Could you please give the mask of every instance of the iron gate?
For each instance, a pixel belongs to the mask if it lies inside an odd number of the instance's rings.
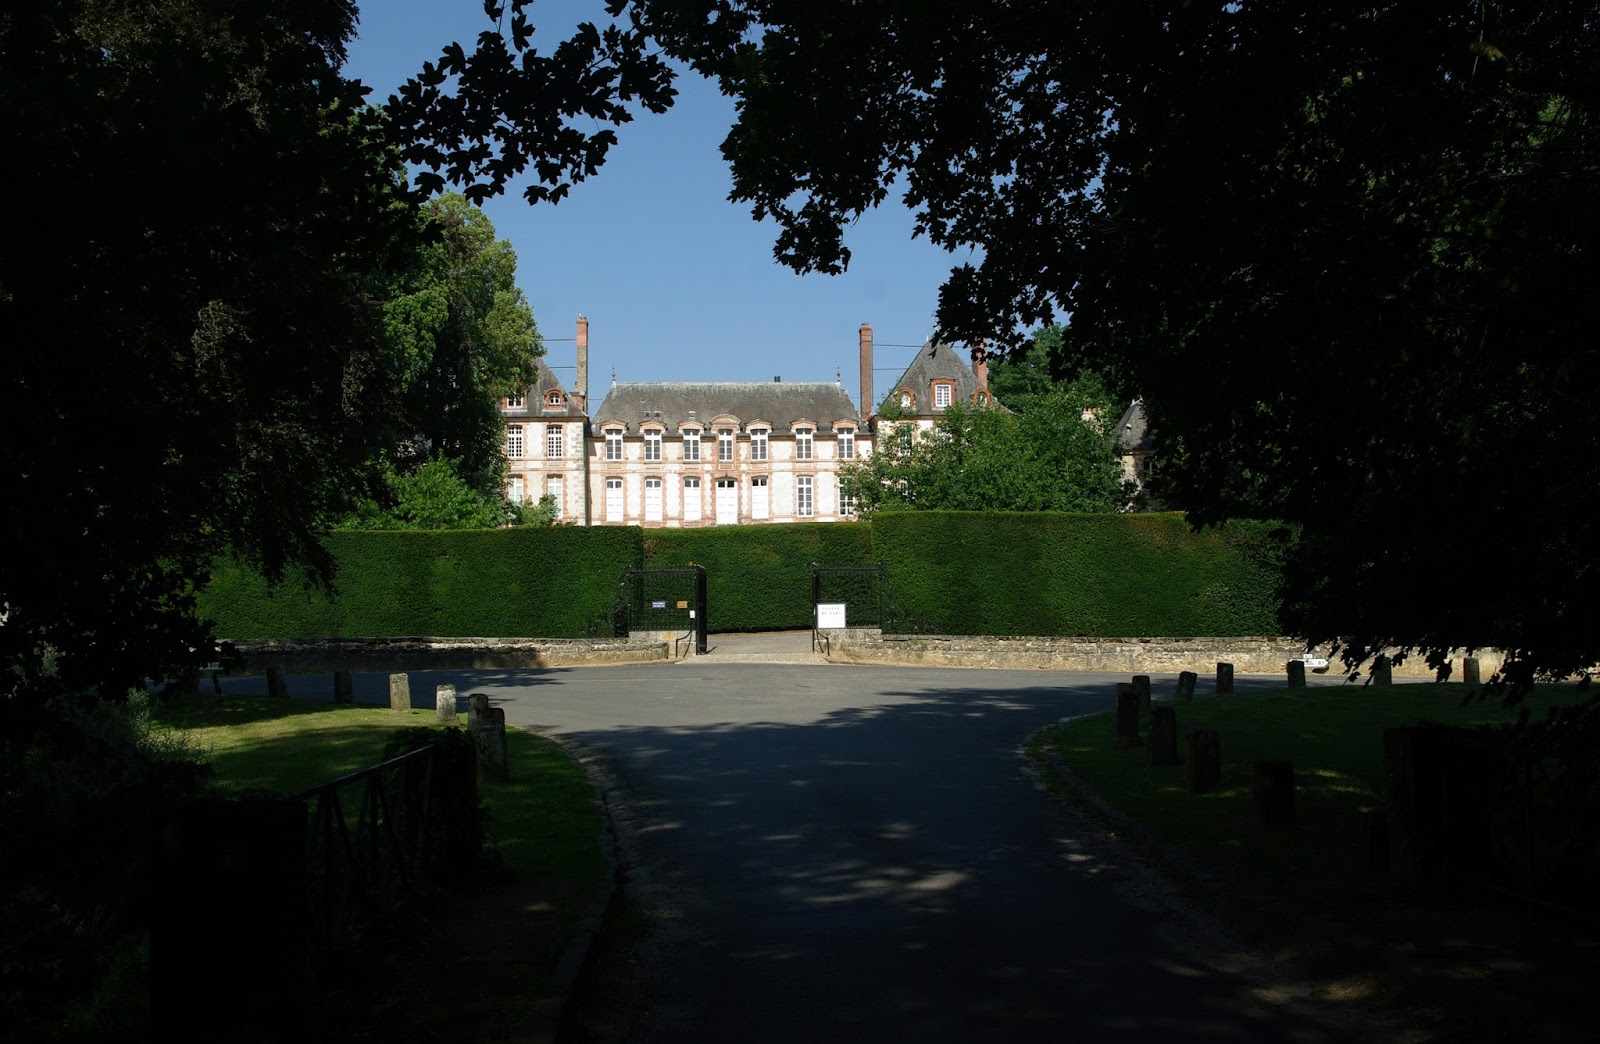
[[[812,626],[817,627],[817,606],[824,604],[842,604],[846,606],[846,621],[849,627],[881,627],[883,623],[885,578],[884,568],[880,565],[852,566],[826,565],[812,562]]]
[[[706,654],[708,629],[706,568],[701,565],[684,568],[628,570],[620,581],[614,633],[623,638],[635,630],[676,632],[693,637],[697,655]]]

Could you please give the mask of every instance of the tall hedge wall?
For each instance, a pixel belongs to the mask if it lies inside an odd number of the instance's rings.
[[[887,567],[897,630],[928,633],[1108,637],[1157,636],[1228,636],[1277,634],[1278,542],[1271,524],[1242,522],[1194,533],[1180,513],[1100,515],[1059,513],[985,513],[920,511],[881,514],[873,520],[873,558]]]
[[[557,528],[424,532],[353,532],[332,534],[326,542],[337,563],[334,597],[307,590],[302,577],[292,576],[273,589],[254,571],[235,564],[221,564],[198,601],[201,614],[215,622],[217,635],[226,638],[291,638],[413,636],[581,637],[592,624],[607,620],[621,573],[642,561],[642,532],[634,527]]]
[[[752,526],[651,530],[644,538],[645,567],[668,568],[696,564],[706,566],[709,626],[718,632],[808,628],[812,625],[810,563],[861,565],[871,562],[872,528],[866,523],[795,523]]]

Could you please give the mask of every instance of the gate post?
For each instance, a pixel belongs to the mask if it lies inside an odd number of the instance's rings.
[[[708,621],[707,616],[707,572],[705,567],[697,565],[695,569],[696,573],[696,627],[697,655],[705,655],[707,651]]]

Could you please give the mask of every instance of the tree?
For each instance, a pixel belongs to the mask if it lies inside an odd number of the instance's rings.
[[[1113,445],[1098,425],[1082,420],[1084,409],[1106,410],[1107,403],[1087,397],[1080,389],[1062,387],[1043,394],[1033,408],[1020,416],[998,407],[968,407],[958,403],[949,406],[934,428],[918,435],[913,424],[881,420],[874,453],[846,466],[841,473],[841,491],[856,500],[863,518],[880,511],[901,510],[1118,511],[1128,502]]]
[[[503,396],[536,381],[535,359],[544,352],[529,304],[515,282],[516,255],[509,242],[498,239],[488,217],[458,193],[448,193],[426,202],[420,215],[426,240],[382,307],[385,336],[395,353],[402,413],[395,460],[403,472],[431,459],[451,461],[453,473],[479,494],[497,502],[502,498],[504,421],[497,404]]]
[[[402,472],[387,464],[383,468],[385,483],[382,499],[369,499],[341,520],[338,528],[358,530],[427,530],[499,528],[513,516],[510,507],[498,496],[485,496],[462,477],[455,462],[446,457],[426,461],[412,470]]]
[[[277,4],[189,0],[136,4],[81,0],[43,0],[0,16],[0,98],[7,198],[49,219],[14,221],[0,255],[0,325],[16,343],[0,402],[10,433],[0,448],[11,484],[1,515],[9,548],[0,565],[0,655],[8,688],[37,678],[44,655],[55,654],[64,686],[99,686],[107,696],[191,658],[207,643],[187,594],[220,550],[231,546],[272,572],[293,560],[326,565],[317,537],[320,517],[357,491],[394,401],[384,385],[388,357],[375,323],[369,287],[403,257],[412,220],[400,170],[357,86],[337,75],[354,13],[346,3]]]
[[[850,260],[843,231],[898,183],[922,233],[948,248],[977,247],[982,260],[955,268],[939,299],[942,336],[1017,344],[1016,331],[1068,314],[1061,358],[1108,363],[1122,393],[1138,388],[1162,448],[1165,489],[1199,524],[1241,514],[1285,520],[1303,533],[1289,564],[1285,622],[1310,640],[1344,637],[1355,661],[1388,644],[1419,649],[1437,661],[1454,645],[1507,648],[1514,680],[1587,668],[1600,658],[1600,638],[1585,611],[1600,570],[1600,423],[1587,400],[1600,375],[1598,265],[1600,254],[1600,27],[1585,4],[1422,2],[1361,8],[1311,3],[970,4],[943,0],[889,0],[871,5],[789,0],[637,0],[631,23],[735,97],[739,117],[725,143],[735,198],[779,225],[775,256],[801,271],[839,272]]]

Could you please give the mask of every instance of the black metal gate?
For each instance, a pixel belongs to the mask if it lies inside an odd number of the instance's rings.
[[[696,654],[706,654],[708,626],[706,569],[702,565],[684,568],[628,570],[620,583],[614,633],[620,638],[636,630],[678,632],[694,641]]]

